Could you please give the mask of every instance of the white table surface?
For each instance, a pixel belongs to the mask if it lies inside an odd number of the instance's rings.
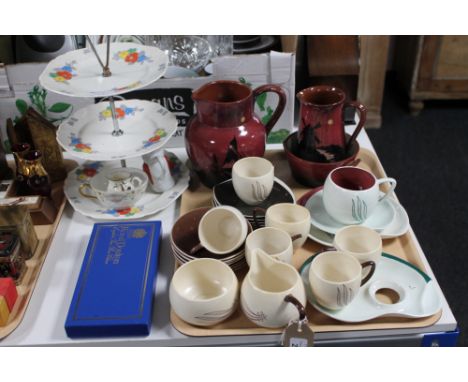
[[[54,238],[23,320],[17,328],[8,336],[0,341],[0,346],[111,346],[115,345],[126,346],[156,346],[271,345],[278,344],[280,335],[231,336],[213,337],[188,337],[177,331],[170,322],[170,309],[168,295],[168,288],[174,267],[174,262],[170,247],[168,235],[174,222],[179,214],[180,200],[160,213],[149,217],[145,220],[161,220],[163,224],[163,233],[153,312],[153,321],[150,335],[146,337],[91,339],[72,340],[66,336],[64,325],[94,221],[74,211],[70,204],[66,207]],[[443,299],[443,313],[438,322],[429,327],[422,328],[316,333],[315,341],[347,341],[355,339],[384,337],[388,336],[401,337],[429,333],[452,331],[456,329],[457,323],[444,296]],[[366,133],[362,131],[358,137],[361,147],[375,151]],[[434,279],[434,275],[411,229],[413,236],[429,275]],[[186,158],[185,149],[170,149],[182,158]],[[271,145],[272,150],[282,145]],[[398,178],[398,174],[391,175]],[[346,127],[350,130],[354,127]]]

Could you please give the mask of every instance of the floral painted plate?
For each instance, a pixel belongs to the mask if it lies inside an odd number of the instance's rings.
[[[166,159],[168,160],[171,172],[176,179],[176,184],[169,190],[159,194],[155,193],[148,187],[148,189],[132,208],[128,208],[119,210],[106,208],[97,201],[82,196],[79,192],[80,185],[89,181],[93,177],[105,168],[111,168],[120,167],[120,162],[86,162],[69,173],[64,184],[64,191],[67,198],[74,209],[84,215],[99,220],[116,220],[139,219],[143,217],[157,213],[166,208],[173,202],[187,189],[189,180],[189,171],[173,153],[165,152]],[[143,163],[142,158],[133,158],[126,163],[130,167],[134,167],[141,168]]]
[[[114,129],[111,110],[109,102],[103,102],[85,107],[76,112],[59,126],[57,133],[57,140],[61,146],[75,156],[86,160],[99,161],[125,159],[140,156],[160,148],[169,140],[177,128],[177,121],[176,116],[155,102],[140,100],[124,100],[115,102],[116,113],[120,128],[124,135],[116,136],[111,135]]]
[[[168,57],[163,51],[156,47],[130,43],[111,43],[110,48],[109,68],[112,74],[108,77],[102,77],[102,69],[95,55],[89,47],[68,52],[50,61],[40,76],[39,81],[44,88],[53,92],[74,97],[105,97],[124,93],[141,88],[152,83],[164,75],[168,65]],[[106,43],[95,46],[102,62],[106,62]]]

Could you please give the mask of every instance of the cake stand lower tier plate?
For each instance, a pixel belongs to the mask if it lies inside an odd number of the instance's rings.
[[[89,182],[91,178],[106,168],[111,168],[120,167],[120,162],[86,162],[69,173],[64,185],[64,191],[67,198],[74,209],[84,215],[97,220],[118,220],[139,219],[149,215],[155,214],[165,209],[172,203],[187,189],[189,181],[189,172],[185,165],[172,153],[166,151],[166,157],[169,161],[169,166],[175,179],[175,185],[170,189],[162,193],[155,193],[149,187],[143,195],[136,203],[133,207],[119,210],[107,208],[101,205],[97,200],[86,198],[80,194],[79,189],[81,184]],[[141,158],[136,158],[127,162],[128,167],[132,167],[141,168],[143,163]]]

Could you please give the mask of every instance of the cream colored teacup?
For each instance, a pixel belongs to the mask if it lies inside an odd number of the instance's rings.
[[[291,295],[295,297],[304,307],[306,303],[306,295],[304,286],[300,277],[296,269],[291,265],[278,261],[263,253],[259,252],[253,257],[250,269],[244,279],[241,289],[241,308],[248,319],[259,326],[270,328],[282,327],[288,324],[291,319],[298,319],[298,311],[296,307],[285,301],[286,296]]]
[[[265,158],[257,157],[246,157],[235,162],[232,168],[232,180],[234,189],[238,197],[245,203],[249,205],[257,205],[267,199],[272,190],[274,182],[274,167],[272,163]]]
[[[378,204],[384,200],[394,189],[397,183],[395,179],[391,178],[384,178],[378,179],[370,172],[357,167],[347,166],[343,166],[335,169],[328,175],[324,184],[323,193],[323,205],[328,214],[335,220],[347,225],[363,223],[366,219],[372,215]],[[379,196],[380,191],[378,186],[383,183],[389,183],[388,191],[382,196]]]
[[[246,260],[249,266],[251,265],[252,258],[257,250],[261,250],[261,251],[274,259],[290,264],[292,262],[293,248],[293,243],[289,234],[281,229],[273,227],[264,227],[251,232],[247,237],[245,241],[245,254]]]
[[[186,263],[176,270],[170,284],[169,293],[170,304],[175,313],[183,320],[191,324],[201,326],[209,326],[214,325],[228,318],[235,310],[237,305],[238,285],[238,280],[232,269],[227,265],[219,260],[206,258],[201,258]]]
[[[319,254],[312,260],[308,275],[312,293],[318,303],[325,308],[332,310],[339,310],[350,304],[359,292],[359,288],[367,282],[372,276],[375,270],[375,263],[371,261],[360,264],[356,258],[343,252],[335,251],[327,251]],[[363,269],[367,267],[371,267],[367,275],[363,278]]]
[[[198,234],[201,245],[209,251],[215,254],[227,254],[239,248],[245,241],[248,231],[248,227],[246,219],[240,211],[233,207],[227,206],[220,206],[211,209],[203,215],[198,227]]]
[[[336,249],[351,255],[357,259],[361,264],[367,261],[374,261],[377,265],[381,258],[382,250],[382,239],[379,233],[365,226],[346,226],[337,231],[334,238],[333,244]]]
[[[297,237],[293,242],[293,249],[295,250],[301,247],[307,239],[310,228],[310,213],[307,208],[293,203],[279,203],[268,208],[265,215],[265,226],[279,228],[289,233],[293,237]],[[297,235],[301,235],[298,238]]]

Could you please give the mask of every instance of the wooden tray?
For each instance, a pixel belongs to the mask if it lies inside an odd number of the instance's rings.
[[[327,316],[318,311],[308,302],[307,307],[307,315],[311,328],[316,332],[357,331],[367,330],[416,328],[429,326],[438,321],[441,315],[441,311],[431,316],[417,319],[394,317],[382,317],[361,323],[355,324],[343,323]],[[247,319],[239,306],[236,312],[226,321],[211,327],[199,327],[191,325],[183,321],[171,310],[171,322],[177,330],[189,336],[216,336],[239,335],[278,334],[282,332],[282,328],[272,329],[258,327]],[[417,248],[409,233],[397,238],[384,240],[383,245],[384,252],[403,258],[424,271],[425,269]],[[291,176],[284,151],[269,151],[264,156],[275,164],[275,176],[286,182],[294,192],[297,201],[309,189],[299,185]],[[211,190],[201,185],[196,191],[187,191],[182,195],[181,206],[181,215],[195,208],[206,206],[211,206]],[[386,175],[377,157],[369,150],[361,149],[358,156],[361,160],[358,166],[369,170],[378,178],[385,177]],[[324,247],[308,238],[304,246],[293,255],[293,265],[298,269],[306,259]],[[242,272],[237,273],[240,283],[248,270],[246,269]]]
[[[27,309],[31,297],[40,274],[41,269],[46,257],[65,207],[67,200],[63,192],[63,181],[52,184],[52,193],[57,196],[53,200],[57,210],[57,214],[53,223],[34,226],[39,242],[33,255],[30,259],[25,262],[25,269],[23,269],[19,284],[17,286],[18,297],[16,302],[10,315],[9,320],[6,326],[0,326],[0,339],[4,338],[16,329],[21,322]],[[78,165],[76,162],[69,160],[64,161],[67,171],[71,170]]]

